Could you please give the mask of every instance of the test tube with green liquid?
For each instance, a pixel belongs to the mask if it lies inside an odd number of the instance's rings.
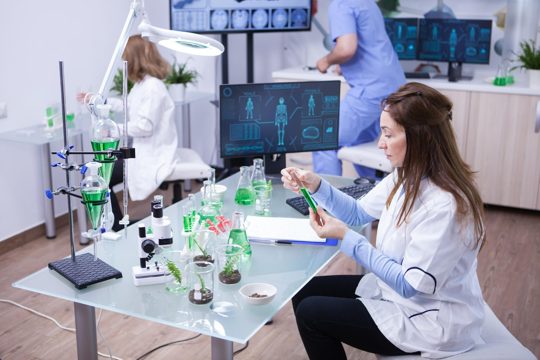
[[[312,210],[316,213],[317,211],[317,207],[315,202],[311,196],[311,195],[302,182],[298,177],[295,172],[290,172],[291,176],[292,176],[294,181],[297,183],[300,188],[300,192],[304,197],[306,201]]]

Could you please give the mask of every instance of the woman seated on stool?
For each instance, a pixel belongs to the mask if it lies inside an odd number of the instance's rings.
[[[170,66],[159,53],[154,44],[138,35],[133,35],[128,40],[122,58],[128,62],[128,79],[135,83],[128,96],[128,135],[133,138],[133,146],[136,150],[136,158],[128,160],[128,177],[127,182],[130,198],[135,201],[145,199],[157,189],[160,185],[172,172],[174,168],[177,145],[177,134],[174,113],[175,106],[163,81],[169,72]],[[111,196],[111,203],[115,219],[113,230],[118,231],[122,227],[117,223],[122,217],[122,212],[115,196]],[[110,184],[111,187],[123,181],[122,170],[122,161],[116,161]],[[123,111],[123,103],[121,99],[109,98],[106,103],[111,104],[113,111]],[[85,93],[80,93],[77,98],[80,102],[89,97]]]
[[[334,188],[314,173],[293,168],[282,169],[284,186],[294,191],[300,188],[289,173],[295,172],[320,205],[315,213],[310,210],[311,225],[320,237],[341,239],[341,250],[372,273],[365,275],[343,275],[314,277],[292,300],[300,335],[310,359],[346,359],[341,342],[368,352],[385,355],[403,355],[413,353],[432,358],[442,358],[467,351],[479,342],[484,313],[483,299],[476,272],[478,252],[485,238],[482,202],[469,167],[460,157],[452,127],[452,104],[448,98],[430,87],[417,83],[408,83],[384,100],[380,123],[382,134],[378,144],[396,169],[364,197],[357,201]],[[348,228],[346,224],[356,226],[368,223],[379,218],[376,247],[372,246],[368,239]]]

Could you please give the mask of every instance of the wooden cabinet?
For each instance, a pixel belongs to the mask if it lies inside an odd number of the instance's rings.
[[[534,128],[537,104],[540,100],[540,96],[515,95],[477,92],[472,92],[471,97],[466,146],[466,160],[477,173],[477,180],[484,202],[491,204],[540,210],[540,133],[535,133]]]
[[[439,90],[453,102],[453,118],[452,122],[454,129],[459,150],[463,158],[465,158],[466,148],[469,113],[470,99],[470,92],[465,91],[443,90]]]

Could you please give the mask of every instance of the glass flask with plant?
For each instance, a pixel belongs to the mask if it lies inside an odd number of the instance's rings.
[[[212,263],[200,261],[190,263],[192,275],[191,288],[188,294],[188,298],[191,303],[199,305],[202,304],[207,304],[213,300],[213,276],[214,266]]]
[[[220,282],[224,284],[235,284],[241,281],[241,274],[239,269],[239,265],[242,259],[243,254],[243,250],[242,246],[234,244],[227,244],[218,248],[217,253],[218,264],[221,271],[219,273],[218,277]]]

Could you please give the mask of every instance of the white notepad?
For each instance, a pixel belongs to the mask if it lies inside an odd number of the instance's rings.
[[[315,232],[311,227],[308,219],[293,218],[271,217],[248,216],[246,219],[246,230],[248,238],[252,239],[269,240],[287,240],[294,241],[317,242],[324,242],[327,240],[319,238]]]

